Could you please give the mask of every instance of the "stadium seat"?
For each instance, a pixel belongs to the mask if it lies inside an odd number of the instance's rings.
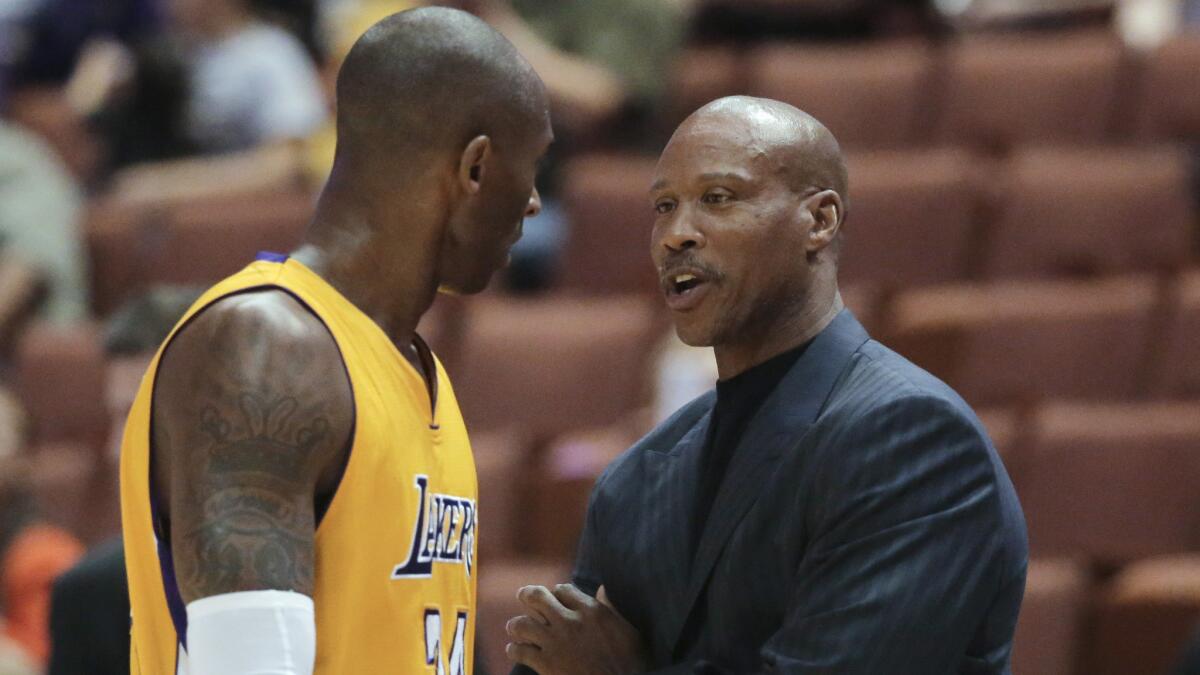
[[[867,283],[852,283],[841,286],[840,291],[846,307],[851,310],[859,321],[872,335],[879,329],[885,302],[885,294],[876,285]]]
[[[1122,54],[1117,37],[1106,33],[1010,35],[966,38],[948,49],[945,77],[945,100],[939,134],[942,140],[997,150],[1025,142],[1101,142],[1110,136],[1116,115]]]
[[[658,293],[659,281],[650,257],[651,235],[655,215],[649,196],[656,161],[653,157],[594,155],[573,160],[564,170],[563,202],[570,228],[559,272],[559,286],[565,290],[585,294],[606,294],[632,292]]]
[[[1156,373],[1154,391],[1158,395],[1179,396],[1200,396],[1200,351],[1197,347],[1197,337],[1200,333],[1200,270],[1195,270],[1183,276],[1178,288],[1177,299],[1170,318],[1163,349],[1159,351],[1159,361],[1154,365]]]
[[[469,428],[476,431],[516,426],[533,434],[535,443],[572,429],[597,427],[611,424],[648,401],[650,345],[658,334],[658,317],[644,297],[579,298],[554,296],[540,300],[476,299],[468,309],[462,368],[454,374],[456,392]]]
[[[1020,496],[1026,514],[1031,550],[1036,555],[1081,557],[1107,564],[1164,554],[1200,550],[1200,502],[1196,486],[1200,486],[1200,400],[1185,402],[1118,403],[1104,404],[1052,403],[1037,410],[1032,423],[1034,434]]]
[[[1046,560],[1035,559],[1030,561],[1026,582],[1026,588],[1013,643],[1012,672],[1027,675],[1069,675],[1075,669],[1084,626],[1083,622],[1088,600],[1088,578],[1081,566],[1070,561],[1050,559]]]
[[[569,581],[570,567],[567,562],[550,562],[524,559],[505,562],[494,562],[481,569],[478,588],[478,611],[476,649],[476,656],[486,667],[487,673],[503,673],[509,671],[511,665],[505,654],[505,645],[510,641],[505,630],[505,623],[512,617],[526,613],[525,607],[516,598],[517,591],[525,585],[541,585],[548,586]],[[477,662],[476,672],[482,671]]]
[[[890,289],[966,280],[978,197],[972,174],[973,163],[969,155],[956,149],[909,152],[877,152],[853,154],[847,159],[850,176],[849,207],[839,268],[840,278],[846,282],[868,281]]]
[[[1023,418],[1019,412],[1010,408],[984,408],[976,411],[1014,484],[1019,484],[1024,454],[1022,450],[1026,444],[1026,436],[1023,426]]]
[[[16,389],[26,407],[31,423],[31,442],[37,444],[60,442],[80,442],[99,453],[108,440],[110,418],[107,403],[106,365],[99,326],[92,324],[61,326],[40,322],[32,325],[24,332],[17,349],[16,366]]]
[[[117,201],[100,199],[89,204],[84,227],[84,233],[89,262],[92,307],[97,316],[107,316],[124,302],[145,289],[146,283],[142,261],[144,257],[144,240],[153,238],[145,235],[162,230],[161,214],[148,213],[142,208]]]
[[[1171,270],[1187,262],[1197,213],[1192,200],[1188,158],[1177,148],[1061,149],[1029,148],[1014,154],[999,183],[998,217],[990,230],[982,273],[989,278],[1023,278],[1074,275],[1098,275],[1140,271]]]
[[[164,229],[147,256],[147,280],[153,283],[184,284],[211,284],[251,263],[258,251],[290,252],[297,246],[312,215],[313,207],[312,195],[303,191],[297,191],[202,199],[186,202],[171,208]]]
[[[1090,675],[1166,674],[1171,672],[1200,622],[1200,556],[1192,555],[1138,561],[1122,571],[1109,585],[1098,602],[1089,663],[1085,671]]]
[[[926,140],[931,129],[932,67],[934,62],[930,48],[922,43],[897,42],[866,46],[828,47],[786,45],[765,45],[749,55],[749,74],[752,94],[786,102],[806,111],[827,125],[844,147],[892,147],[910,145]]]
[[[584,519],[590,494],[596,480],[607,466],[638,439],[640,430],[627,421],[602,429],[569,432],[549,443],[538,472],[537,487],[531,491],[530,532],[537,534],[526,538],[524,545],[531,553],[545,558],[573,559]]]
[[[672,129],[698,108],[717,98],[745,92],[745,81],[744,64],[740,54],[733,49],[720,47],[684,49],[672,66],[668,85],[670,94],[666,97],[669,102],[666,121]]]
[[[531,462],[528,453],[528,442],[518,430],[508,429],[471,435],[471,443],[478,477],[480,525],[478,532],[479,554],[485,565],[493,561],[514,557],[518,552],[517,542],[521,531],[522,515],[526,507],[521,498],[525,488]]]
[[[1141,107],[1140,122],[1143,130],[1152,137],[1161,139],[1200,140],[1200,33],[1194,30],[1182,34],[1158,48],[1149,58],[1142,75],[1141,94],[1137,99]]]
[[[889,345],[954,386],[969,403],[980,405],[1054,397],[1094,399],[1124,399],[1142,392],[1144,364],[1150,341],[1156,294],[1154,279],[1143,277],[1124,277],[1097,281],[1019,282],[935,287],[901,293],[892,302]]]

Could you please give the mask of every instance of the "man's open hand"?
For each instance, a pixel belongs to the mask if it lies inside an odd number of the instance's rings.
[[[509,620],[505,627],[512,641],[507,645],[506,653],[514,662],[528,666],[543,675],[627,675],[643,671],[647,668],[644,645],[636,629],[610,606],[602,586],[595,600],[570,584],[557,585],[552,591],[542,586],[527,586],[518,590],[518,598],[525,606],[529,613]]]

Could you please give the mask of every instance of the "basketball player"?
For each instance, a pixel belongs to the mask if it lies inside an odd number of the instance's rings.
[[[350,52],[338,77],[338,144],[334,166],[303,244],[292,256],[267,255],[210,289],[183,318],[150,366],[129,418],[122,450],[122,507],[132,610],[132,672],[151,675],[470,673],[475,622],[477,483],[466,431],[446,373],[414,330],[438,290],[472,294],[484,288],[520,235],[523,218],[539,213],[535,166],[552,140],[544,85],[508,42],[475,17],[452,9],[428,8],[393,15],[366,31]]]

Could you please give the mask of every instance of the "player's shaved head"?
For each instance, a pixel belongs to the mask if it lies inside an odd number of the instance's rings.
[[[495,271],[505,266],[510,248],[521,235],[523,219],[536,216],[542,206],[535,185],[537,167],[553,139],[545,89],[537,74],[507,39],[475,16],[455,9],[428,7],[397,13],[377,22],[361,36],[344,59],[337,81],[337,147],[332,171],[321,196],[307,239],[317,248],[357,269],[363,285],[384,298],[415,290],[419,305],[400,312],[418,318],[438,289],[469,294],[484,289]]]
[[[514,136],[537,131],[545,124],[546,100],[542,82],[509,41],[475,16],[455,9],[432,7],[404,11],[381,20],[360,37],[343,62],[337,84],[338,162],[378,159],[410,165],[430,150],[459,150],[473,135],[486,134],[499,144],[511,143]]]
[[[713,101],[699,109],[686,120],[676,133],[689,133],[703,128],[716,129],[723,133],[739,137],[764,158],[771,160],[797,192],[817,187],[835,190],[845,203],[848,199],[848,176],[840,146],[832,133],[817,119],[793,106],[776,100],[744,96],[731,96]]]

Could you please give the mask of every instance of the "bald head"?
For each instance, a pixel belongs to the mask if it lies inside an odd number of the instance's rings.
[[[831,132],[816,118],[788,104],[775,100],[744,96],[731,96],[713,101],[693,113],[676,131],[676,135],[710,132],[729,136],[746,145],[756,155],[771,162],[797,192],[817,187],[836,191],[845,203],[848,199],[848,177],[840,146]]]
[[[402,12],[383,19],[367,31],[353,46],[340,69],[337,85],[338,163],[374,158],[411,165],[429,151],[458,151],[474,135],[488,135],[501,151],[507,145],[519,142],[521,135],[545,126],[547,105],[542,81],[508,40],[475,16],[453,9],[430,7]]]

